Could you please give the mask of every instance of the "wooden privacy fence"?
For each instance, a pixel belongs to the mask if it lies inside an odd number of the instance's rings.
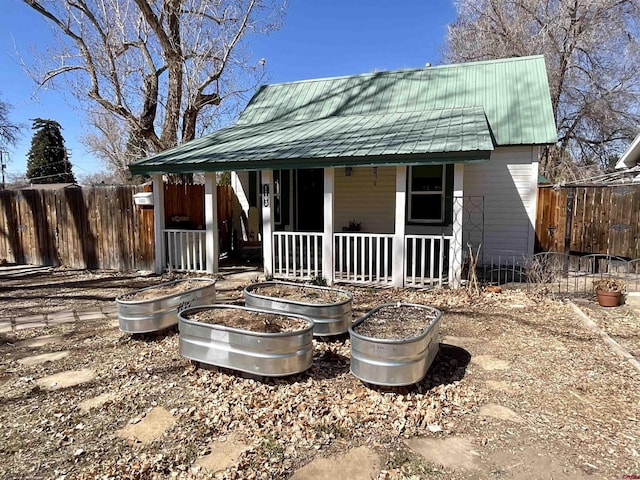
[[[153,210],[136,207],[133,203],[133,194],[143,190],[139,186],[101,186],[89,188],[71,188],[52,190],[21,190],[0,192],[0,257],[12,263],[42,265],[63,265],[76,268],[129,270],[136,269],[152,269],[154,262],[153,229]]]
[[[536,226],[537,245],[539,250],[581,254],[602,254],[623,257],[631,259],[640,258],[640,186],[608,186],[588,186],[542,187],[538,189],[538,208]]]
[[[75,268],[127,270],[150,270],[154,268],[154,231],[153,208],[143,208],[133,204],[133,194],[151,190],[150,186],[97,186],[95,187],[40,190],[34,189],[0,191],[0,259],[11,263],[58,266],[63,265]],[[204,189],[202,185],[191,185],[187,186],[167,184],[165,188],[165,210],[167,226],[172,216],[191,219],[192,228],[201,227],[204,222]],[[231,217],[232,191],[230,187],[218,186],[218,211],[219,225]]]

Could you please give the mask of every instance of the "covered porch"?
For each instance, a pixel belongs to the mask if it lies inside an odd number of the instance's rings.
[[[327,167],[321,169],[271,170],[252,171],[252,176],[234,171],[232,183],[246,211],[256,206],[259,217],[258,238],[264,272],[267,277],[301,280],[325,280],[328,284],[341,283],[399,287],[454,286],[460,283],[463,258],[463,190],[464,162],[459,162],[423,169],[406,165],[379,166]],[[206,172],[205,177],[205,229],[185,230],[164,227],[162,175],[153,175],[156,231],[156,269],[158,273],[168,270],[216,273],[220,257],[215,172]],[[248,229],[245,225],[239,233],[247,241]]]
[[[262,111],[259,91],[235,125],[131,164],[130,171],[153,175],[154,192],[161,192],[162,173],[205,172],[205,228],[195,233],[164,229],[162,212],[156,214],[156,271],[167,269],[217,272],[220,253],[216,212],[216,172],[231,172],[234,191],[243,200],[245,217],[257,219],[258,228],[248,228],[257,238],[242,237],[247,241],[260,241],[264,273],[268,278],[313,279],[327,282],[402,287],[412,286],[459,285],[463,267],[463,196],[465,164],[488,162],[494,150],[492,135],[484,109],[478,106],[416,110],[354,113],[347,115],[311,115],[305,119],[251,117],[251,111]],[[355,182],[363,172],[369,183]],[[279,109],[280,99],[272,104]],[[159,197],[154,204],[164,205]]]

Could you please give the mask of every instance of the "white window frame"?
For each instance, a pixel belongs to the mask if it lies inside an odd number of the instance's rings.
[[[407,200],[408,212],[408,222],[416,224],[443,224],[445,217],[445,207],[446,175],[446,165],[443,164],[433,165],[438,166],[442,169],[442,189],[438,191],[421,191],[415,192],[412,190],[413,170],[413,166],[409,166],[408,179],[408,190],[407,188],[408,196]],[[439,195],[441,198],[441,205],[440,218],[436,219],[426,219],[414,218],[411,209],[413,195]]]

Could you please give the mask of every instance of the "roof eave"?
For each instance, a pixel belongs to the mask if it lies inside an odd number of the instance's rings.
[[[616,164],[614,169],[620,169],[631,168],[637,164],[638,164],[638,159],[640,156],[640,134],[638,134]]]
[[[147,162],[129,165],[130,172],[137,175],[152,174],[235,171],[280,170],[312,168],[324,168],[339,167],[417,165],[428,163],[464,163],[485,161],[489,160],[492,150],[479,150],[477,151],[453,152],[443,152],[424,154],[384,155],[380,156],[346,157],[335,157],[257,160],[253,161],[232,161],[218,160],[214,162],[185,162],[178,164],[171,164]]]

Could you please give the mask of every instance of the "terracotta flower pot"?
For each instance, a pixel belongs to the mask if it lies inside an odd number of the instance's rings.
[[[615,307],[620,305],[621,296],[621,292],[612,292],[597,290],[596,293],[598,298],[598,302],[600,306],[607,307]]]

